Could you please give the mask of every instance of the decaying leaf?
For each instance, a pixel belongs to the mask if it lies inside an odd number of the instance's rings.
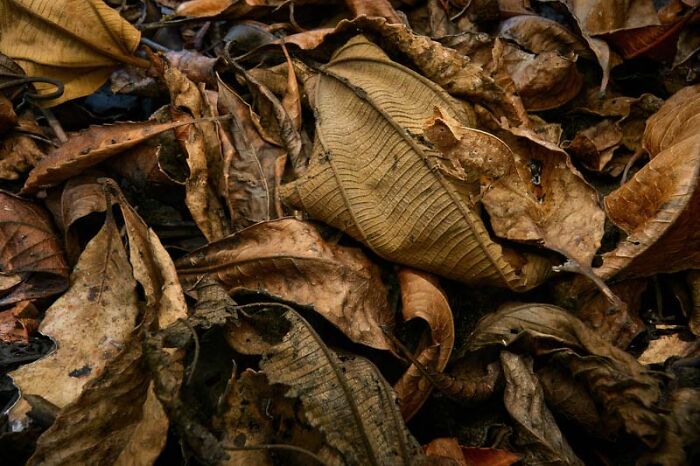
[[[511,77],[517,91],[527,109],[533,111],[555,108],[564,104],[576,96],[581,89],[583,81],[576,67],[576,59],[578,55],[589,55],[587,48],[578,38],[557,22],[533,15],[524,15],[510,18],[499,25],[498,36],[515,42],[519,47],[500,41],[495,41],[493,54]]]
[[[462,183],[454,183],[439,170],[436,160],[441,155],[420,139],[422,122],[429,118],[435,106],[469,127],[474,121],[471,112],[430,81],[389,60],[380,49],[361,37],[356,37],[338,51],[332,61],[320,71],[314,99],[318,116],[316,149],[308,172],[300,179],[281,188],[284,201],[346,232],[389,260],[469,283],[488,283],[523,290],[537,285],[547,273],[545,261],[537,257],[517,258],[490,238],[475,208],[469,201],[470,188]],[[395,90],[398,82],[404,95],[414,95],[413,100],[399,98]]]
[[[610,284],[611,291],[626,305],[621,309],[613,308],[606,296],[601,293],[597,292],[580,306],[576,315],[595,330],[604,340],[624,350],[635,337],[645,330],[644,322],[639,316],[642,294],[647,288],[648,281],[644,279],[637,279]]]
[[[246,446],[271,443],[273,431],[271,421],[265,414],[264,399],[272,399],[272,394],[264,374],[246,370],[238,378],[234,375],[230,381],[221,404],[220,423],[219,427],[223,432],[222,442],[233,445]],[[229,459],[223,463],[229,466],[244,466],[248,464],[254,464],[264,466],[271,466],[272,462],[267,452],[262,450],[254,451],[228,451]]]
[[[44,151],[30,135],[42,135],[41,131],[33,117],[28,114],[22,114],[19,118],[18,122],[14,130],[5,135],[0,144],[0,179],[9,180],[16,180],[23,174],[35,166],[45,155]]]
[[[39,325],[39,314],[35,306],[29,301],[21,301],[16,303],[7,310],[0,311],[0,341],[7,342],[19,341],[28,342],[30,335],[36,331]]]
[[[0,28],[4,32],[0,37],[0,51],[12,58],[23,68],[27,75],[53,78],[63,82],[65,89],[62,96],[48,101],[44,105],[52,106],[71,99],[91,94],[105,82],[114,68],[121,63],[148,67],[148,62],[133,55],[139,43],[141,33],[101,0],[62,0],[47,2],[40,0],[3,0],[0,4]],[[40,94],[49,94],[55,90],[55,86],[36,84]]]
[[[120,153],[164,132],[187,124],[187,122],[177,121],[163,123],[153,120],[142,122],[125,122],[102,126],[94,126],[86,130],[71,135],[67,142],[51,152],[36,165],[29,175],[23,188],[23,193],[30,194],[37,191],[60,183]]]
[[[603,265],[596,270],[597,274],[605,279],[613,277],[626,278],[650,276],[656,273],[667,273],[700,267],[700,231],[698,209],[700,205],[700,189],[698,185],[700,170],[700,134],[693,125],[685,126],[685,122],[697,120],[700,109],[700,86],[695,86],[675,95],[667,101],[655,116],[649,119],[644,139],[644,146],[650,151],[651,161],[646,165],[630,180],[605,198],[605,204],[609,219],[626,232],[628,236],[618,244],[616,249],[603,255]]]
[[[287,160],[286,150],[266,140],[259,132],[260,123],[256,121],[258,117],[246,102],[224,83],[219,79],[219,105],[234,116],[229,126],[231,133],[234,150],[225,157],[223,166],[227,202],[231,218],[232,229],[236,231],[259,222],[281,217],[283,213],[279,195],[282,173]]]
[[[177,261],[179,276],[185,290],[191,294],[196,283],[203,277],[209,275],[223,283],[230,292],[240,288],[263,291],[300,304],[310,305],[354,341],[380,349],[392,348],[381,328],[393,326],[393,318],[387,303],[386,290],[381,281],[379,269],[358,249],[336,246],[324,241],[312,225],[292,219],[282,219],[252,226],[194,252]]]
[[[171,260],[157,238],[130,207],[114,184],[104,181],[99,187],[102,194],[119,203],[130,248],[128,257],[112,213],[108,213],[105,224],[82,253],[71,278],[71,287],[47,312],[40,330],[58,343],[55,352],[31,365],[24,366],[13,373],[13,380],[21,388],[23,397],[33,403],[37,398],[45,400],[58,410],[55,422],[39,439],[31,464],[54,464],[65,462],[105,461],[120,464],[152,464],[164,446],[169,421],[154,394],[142,360],[142,341],[147,327],[168,325],[178,319],[186,316],[186,304]],[[145,302],[141,308],[136,290],[137,281],[144,289]],[[107,427],[112,432],[107,442],[101,434]],[[102,205],[91,203],[99,210],[109,203],[103,198]]]
[[[428,325],[430,329],[430,339],[424,338],[425,345],[416,357],[425,366],[432,372],[441,372],[445,369],[454,345],[454,323],[452,313],[447,298],[436,279],[431,275],[403,267],[398,273],[402,294],[402,313],[405,321],[417,318],[423,319]],[[415,366],[411,366],[395,385],[394,389],[400,401],[400,406],[403,417],[408,420],[417,412],[430,394],[432,385]]]
[[[23,366],[12,373],[13,382],[21,389],[23,396],[32,395],[41,397],[59,408],[63,408],[77,400],[87,383],[103,375],[106,367],[122,350],[136,324],[138,312],[135,279],[129,274],[124,273],[130,266],[115,223],[110,219],[87,246],[71,276],[71,287],[47,311],[38,331],[58,341],[58,348],[50,355],[32,364]]]
[[[612,158],[616,149],[621,145],[623,136],[622,130],[608,118],[599,123],[577,133],[574,138],[563,146],[571,155],[580,161],[586,168],[597,171],[602,171]]]
[[[482,318],[470,339],[469,345],[472,350],[494,345],[509,347],[516,342],[522,343],[533,354],[565,366],[577,380],[585,385],[589,393],[603,410],[606,422],[612,430],[621,427],[652,447],[658,445],[664,433],[664,421],[658,406],[661,394],[660,381],[635,360],[633,356],[609,344],[576,317],[557,307],[543,304],[506,305],[498,311]]]
[[[31,299],[50,296],[67,289],[69,270],[64,258],[62,247],[53,230],[49,217],[41,207],[31,202],[0,190],[0,264],[0,305]]]
[[[584,180],[572,165],[565,153],[551,144],[537,144],[524,138],[517,138],[504,133],[502,140],[488,133],[463,126],[452,118],[438,114],[427,122],[424,132],[426,137],[459,168],[466,174],[465,182],[476,177],[481,177],[481,196],[496,235],[512,240],[538,242],[586,265],[590,264],[603,236],[604,213],[599,207],[596,193]]]
[[[230,227],[224,208],[223,160],[216,122],[208,121],[193,127],[182,127],[175,133],[187,155],[187,161],[190,171],[186,184],[186,203],[197,225],[208,240],[220,239],[230,233]],[[193,118],[212,117],[216,116],[216,97],[207,93],[203,84],[197,85],[176,68],[168,65],[164,71],[163,78],[170,92],[173,107],[179,110],[175,112],[175,118],[189,118],[178,111],[185,108]],[[210,96],[214,102],[209,101]]]
[[[390,387],[374,365],[362,357],[346,354],[337,355],[327,347],[309,324],[295,312],[289,310],[284,315],[290,326],[281,341],[264,354],[261,366],[271,383],[284,384],[288,389],[285,396],[300,398],[309,422],[324,434],[326,442],[334,451],[325,450],[329,464],[375,465],[410,465],[420,454],[420,448],[403,423]]]
[[[516,428],[516,443],[526,455],[521,459],[525,465],[536,464],[577,465],[584,464],[575,454],[559,429],[553,416],[549,410],[545,402],[542,388],[533,372],[532,361],[504,350],[500,357],[506,380],[506,386],[504,396],[505,407],[515,422]]]

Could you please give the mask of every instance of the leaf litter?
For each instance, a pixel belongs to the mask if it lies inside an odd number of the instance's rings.
[[[0,0],[0,447],[4,464],[348,464],[570,465],[695,464],[700,461],[698,345],[700,314],[700,57],[697,45],[698,4],[683,0],[588,1],[296,0],[58,0]]]

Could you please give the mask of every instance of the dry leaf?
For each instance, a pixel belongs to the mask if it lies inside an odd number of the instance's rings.
[[[64,408],[77,400],[87,384],[101,376],[110,362],[123,350],[137,322],[138,311],[135,279],[123,271],[131,269],[115,223],[108,219],[101,230],[89,243],[71,275],[71,287],[46,312],[39,331],[58,342],[58,348],[50,355],[31,364],[23,366],[11,373],[14,382],[20,389],[24,397],[30,395],[39,396],[59,408]]]
[[[532,360],[503,350],[500,357],[506,381],[504,397],[505,407],[515,422],[515,442],[522,450],[524,454],[522,461],[525,465],[549,464],[562,465],[580,465],[584,464],[575,454],[559,429],[553,416],[544,401],[544,396],[542,387],[533,373]]]
[[[604,340],[622,349],[627,348],[634,338],[645,330],[645,325],[638,313],[641,309],[642,294],[647,288],[648,281],[644,279],[637,279],[611,284],[609,289],[626,305],[619,309],[613,307],[606,296],[599,292],[580,306],[576,314],[580,319],[594,329]]]
[[[426,123],[424,131],[426,138],[468,175],[481,177],[482,202],[489,214],[491,224],[497,236],[518,241],[534,241],[587,265],[591,262],[603,236],[604,214],[598,205],[597,194],[584,180],[572,165],[565,153],[552,144],[536,144],[524,138],[517,139],[507,134],[501,134],[502,140],[490,134],[464,126],[450,118],[439,114]]]
[[[272,399],[273,395],[265,375],[249,369],[241,373],[239,377],[233,376],[230,381],[220,406],[220,423],[219,427],[223,432],[222,443],[240,446],[247,446],[272,443],[273,431],[271,420],[265,413],[264,399]],[[262,450],[254,451],[228,451],[229,459],[222,463],[228,466],[244,466],[252,464],[263,466],[269,466],[273,464],[267,452]]]
[[[16,180],[23,174],[28,171],[33,167],[45,156],[44,152],[37,143],[31,136],[33,135],[42,136],[43,134],[31,114],[26,113],[21,115],[15,130],[6,135],[0,142],[0,179],[9,180]]]
[[[388,59],[381,50],[361,37],[357,37],[340,49],[331,62],[321,70],[314,99],[317,115],[317,143],[309,170],[300,180],[282,187],[282,196],[287,203],[331,224],[361,241],[382,257],[403,264],[469,283],[488,283],[523,290],[537,285],[544,278],[548,268],[541,259],[516,266],[502,247],[492,241],[475,208],[469,201],[470,188],[463,183],[453,182],[438,169],[439,153],[421,140],[421,122],[430,117],[434,107],[438,107],[467,126],[471,126],[472,118],[465,108],[433,83]],[[410,100],[397,97],[407,93],[416,97]],[[397,83],[401,83],[401,93],[396,92]]]
[[[416,318],[422,319],[428,324],[430,331],[430,341],[420,351],[416,357],[429,369],[430,373],[440,373],[445,369],[454,345],[454,323],[452,313],[446,296],[435,277],[425,273],[405,268],[401,268],[398,273],[402,296],[402,314],[405,322]],[[394,389],[399,399],[401,411],[405,420],[410,419],[421,407],[432,391],[432,385],[415,366],[411,366],[402,376],[400,380],[395,384]]]
[[[420,454],[420,448],[403,423],[390,386],[372,363],[361,357],[348,354],[337,355],[327,347],[309,324],[295,312],[290,310],[283,315],[290,325],[281,341],[263,355],[261,367],[271,383],[282,384],[289,388],[285,396],[300,398],[308,421],[324,434],[326,442],[334,451],[325,451],[330,457],[325,459],[331,464],[366,465],[410,465]]]
[[[700,204],[700,191],[698,184],[700,169],[700,133],[684,126],[685,121],[697,119],[697,103],[700,99],[691,99],[685,92],[678,98],[668,100],[657,114],[649,120],[643,144],[651,150],[652,160],[624,185],[604,198],[609,219],[628,234],[613,251],[603,254],[603,264],[595,272],[604,279],[642,277],[660,273],[668,273],[700,267],[700,216],[697,211]],[[685,111],[689,107],[695,112]],[[700,87],[695,87],[695,95]]]
[[[602,171],[613,157],[615,151],[622,144],[623,134],[619,126],[609,119],[605,119],[597,124],[576,133],[574,139],[564,144],[563,147],[587,168],[594,171]]]
[[[232,229],[236,231],[259,222],[281,217],[283,213],[278,193],[283,170],[287,160],[287,155],[284,149],[268,141],[260,134],[256,123],[257,117],[247,103],[223,82],[219,79],[219,105],[234,117],[229,126],[233,141],[234,151],[225,157],[223,170],[226,190],[226,198],[231,218]]]
[[[507,451],[489,448],[468,447],[460,446],[456,438],[436,438],[424,447],[425,455],[450,458],[456,462],[459,466],[509,466],[519,461],[520,456]]]
[[[0,37],[0,51],[12,58],[22,67],[28,76],[42,76],[62,81],[66,89],[61,97],[44,102],[43,105],[51,106],[93,93],[106,81],[115,67],[122,63],[147,67],[148,62],[133,55],[139,43],[141,33],[101,0],[58,0],[50,2],[39,0],[1,0],[0,5],[0,29],[4,32]],[[40,94],[49,94],[55,90],[55,86],[36,84]]]
[[[526,108],[531,111],[545,110],[561,106],[577,95],[582,86],[582,78],[576,68],[576,56],[581,55],[589,55],[587,48],[577,37],[556,22],[542,17],[527,15],[510,18],[500,24],[497,33],[501,37],[515,42],[520,48],[496,40],[495,48],[501,50],[496,54],[511,77]]]
[[[653,158],[665,150],[689,137],[697,136],[700,123],[700,84],[683,88],[666,101],[659,111],[648,119],[646,129],[644,133],[644,147]]]
[[[67,142],[52,151],[36,165],[29,175],[22,190],[25,195],[60,183],[72,177],[80,174],[85,170],[164,132],[187,124],[187,121],[174,121],[163,123],[153,120],[141,122],[124,122],[101,126],[94,126],[70,136]]]
[[[379,268],[370,262],[359,249],[338,246],[325,242],[311,225],[292,219],[283,219],[258,224],[195,251],[177,261],[179,276],[188,294],[202,277],[209,275],[221,281],[231,293],[239,288],[264,291],[303,305],[310,305],[354,341],[380,349],[392,348],[381,327],[393,327],[393,318],[387,302],[386,290],[381,281]]]
[[[206,238],[211,241],[221,238],[230,233],[230,225],[225,213],[223,199],[225,195],[223,176],[223,160],[216,122],[206,121],[195,126],[180,128],[176,135],[187,155],[187,161],[190,171],[186,184],[186,203],[194,220]],[[175,67],[169,66],[165,70],[163,76],[170,93],[173,108],[178,109],[174,116],[178,118],[188,118],[178,111],[185,109],[195,118],[216,116],[216,105],[209,102],[203,83],[198,86]]]
[[[236,3],[236,0],[191,0],[182,2],[178,5],[175,13],[181,16],[204,17],[215,16],[223,12],[232,5]]]
[[[69,270],[64,258],[63,251],[58,239],[55,235],[49,217],[41,207],[11,194],[0,190],[0,264],[0,306],[20,301],[45,297],[64,291],[68,285]]]
[[[457,439],[453,438],[436,438],[426,445],[424,447],[425,454],[431,457],[449,458],[454,461],[454,464],[461,466],[469,466],[470,464],[465,459]]]
[[[35,306],[29,301],[21,301],[16,303],[10,308],[0,312],[0,341],[5,342],[14,342],[16,341],[29,342],[29,338],[37,329],[39,325],[39,314]]]
[[[482,318],[469,341],[469,349],[474,350],[493,345],[508,347],[516,342],[521,343],[534,355],[547,358],[552,363],[557,363],[567,368],[579,383],[583,383],[590,394],[603,411],[605,421],[612,431],[621,427],[650,446],[657,446],[664,434],[664,421],[658,406],[661,396],[660,381],[637,362],[633,356],[609,344],[577,318],[563,310],[552,305],[530,304],[508,305]]]
[[[400,18],[388,0],[345,0],[346,4],[352,13],[354,17],[360,16],[377,17],[385,18],[390,23],[402,23]]]
[[[664,364],[669,358],[674,357],[683,358],[689,356],[692,352],[697,352],[700,348],[697,340],[693,340],[689,341],[682,339],[678,332],[670,335],[663,335],[649,342],[647,349],[637,358],[640,363],[645,365],[656,364]]]

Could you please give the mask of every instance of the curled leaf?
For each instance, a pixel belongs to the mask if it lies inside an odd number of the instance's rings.
[[[643,143],[651,152],[652,160],[646,165],[630,180],[605,198],[605,205],[609,218],[629,235],[618,244],[616,249],[604,254],[602,266],[596,269],[596,273],[605,279],[613,277],[628,278],[649,276],[658,273],[667,273],[700,267],[700,231],[698,209],[700,205],[700,189],[698,182],[700,171],[700,135],[692,124],[700,116],[699,95],[700,86],[695,86],[678,93],[667,101],[655,116],[649,119]]]
[[[424,346],[417,358],[432,372],[441,372],[445,369],[454,345],[454,323],[452,313],[446,296],[435,278],[425,273],[403,268],[398,273],[402,296],[402,313],[405,321],[417,318],[423,319],[428,325],[430,329],[430,343]],[[415,366],[411,366],[403,375],[394,387],[400,402],[401,411],[404,419],[410,419],[420,408],[430,394],[432,385]],[[434,346],[438,347],[436,352]]]
[[[482,318],[470,339],[469,345],[472,350],[494,345],[509,347],[517,342],[522,343],[529,352],[538,357],[546,357],[551,362],[565,366],[578,381],[584,384],[592,397],[602,407],[605,420],[611,430],[623,428],[650,446],[656,446],[664,435],[664,421],[658,405],[661,397],[660,381],[637,362],[633,356],[605,341],[576,317],[557,307],[544,304],[506,305],[498,311]]]
[[[66,143],[52,151],[36,165],[29,175],[21,192],[28,194],[60,183],[106,160],[111,157],[137,145],[146,140],[187,123],[179,121],[160,123],[154,120],[140,122],[125,122],[101,126],[94,126],[80,132],[71,135]]]
[[[504,372],[506,383],[504,398],[505,407],[515,422],[516,428],[516,444],[524,450],[523,464],[530,464],[583,465],[584,463],[575,454],[559,429],[553,416],[544,401],[543,389],[533,372],[532,361],[504,350],[500,357]]]
[[[503,140],[485,132],[462,126],[459,122],[443,117],[437,117],[427,123],[425,131],[426,137],[458,167],[471,176],[464,178],[467,182],[481,176],[482,201],[488,212],[494,231],[498,236],[517,241],[533,241],[560,252],[586,265],[590,264],[603,236],[604,213],[599,206],[596,193],[583,179],[573,166],[565,153],[552,144],[539,144],[524,138],[516,138],[505,133],[501,135]]]
[[[381,327],[393,327],[393,317],[389,309],[385,288],[381,281],[379,269],[358,249],[336,246],[325,241],[311,225],[292,219],[282,219],[258,224],[195,251],[177,261],[179,276],[185,290],[192,292],[195,284],[203,277],[210,276],[220,281],[231,293],[239,288],[264,291],[303,305],[310,305],[354,341],[380,349],[391,349]]]
[[[24,300],[50,296],[67,289],[69,270],[65,261],[62,248],[54,232],[48,215],[37,205],[6,192],[0,190],[0,275],[0,304],[9,304]]]

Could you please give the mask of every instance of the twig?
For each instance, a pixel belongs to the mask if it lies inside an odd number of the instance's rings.
[[[602,279],[589,267],[583,265],[572,259],[568,259],[565,263],[551,268],[555,272],[568,272],[577,273],[585,276],[591,280],[606,297],[609,301],[617,310],[621,310],[626,307],[625,303],[618,297],[614,293]]]
[[[40,108],[41,111],[55,135],[62,144],[68,141],[68,138],[60,123],[56,118],[52,111],[46,108]]]
[[[190,385],[197,366],[198,361],[200,354],[200,344],[198,336],[195,329],[187,319],[181,318],[179,320],[183,322],[191,332],[195,346],[195,351],[192,364],[191,364],[186,384]]]

